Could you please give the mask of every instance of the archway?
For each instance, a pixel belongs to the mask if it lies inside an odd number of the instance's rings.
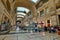
[[[11,6],[12,6],[11,15],[10,16],[11,16],[11,18],[9,18],[11,23],[11,26],[14,26],[16,24],[16,13],[15,13],[15,10],[17,7],[24,7],[30,10],[32,12],[32,14],[34,14],[32,20],[34,20],[35,19],[35,21],[37,21],[37,11],[36,10],[35,4],[29,0],[15,0],[12,4]],[[11,19],[12,18],[12,19]]]
[[[13,9],[14,9],[19,6],[22,7],[24,7],[30,10],[34,13],[34,17],[38,16],[37,15],[36,9],[34,4],[32,4],[34,3],[29,1],[25,2],[27,0],[23,1],[18,1],[14,2],[13,6],[14,4]],[[24,3],[23,4],[23,2],[24,2]]]
[[[33,15],[34,17],[32,17],[36,19],[37,15],[36,9],[35,6],[33,2],[27,1],[25,0],[25,1],[19,1],[18,0],[13,3],[13,8],[15,10],[16,8],[20,6],[20,7],[24,7],[30,10],[34,15]],[[32,20],[34,20],[32,19]],[[25,1],[26,1],[26,2]],[[24,2],[24,3],[23,2]]]

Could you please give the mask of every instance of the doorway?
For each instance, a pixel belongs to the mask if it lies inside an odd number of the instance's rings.
[[[47,20],[47,26],[50,27],[50,20]]]
[[[60,23],[60,15],[58,15],[59,25]]]

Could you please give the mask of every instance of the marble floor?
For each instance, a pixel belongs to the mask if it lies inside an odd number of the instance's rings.
[[[54,33],[48,33],[47,31],[43,37],[42,32],[39,33],[22,33],[16,34],[12,34],[0,35],[0,40],[60,40],[60,36],[57,35],[57,33],[52,34]]]

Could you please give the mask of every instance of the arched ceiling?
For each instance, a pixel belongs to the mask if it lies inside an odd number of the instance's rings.
[[[29,0],[15,0],[13,3],[13,9],[16,9],[18,7],[24,7],[28,9],[33,13],[33,17],[36,18],[37,16],[36,8],[34,3]],[[24,21],[24,18],[23,19]]]
[[[12,8],[16,9],[14,8],[21,6],[19,7],[24,7],[30,10],[34,13],[36,13],[36,11],[35,4],[29,0],[17,0],[13,3],[14,7]]]

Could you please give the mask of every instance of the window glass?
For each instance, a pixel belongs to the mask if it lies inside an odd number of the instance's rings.
[[[39,0],[30,0],[35,3]]]
[[[49,13],[49,10],[47,6],[46,10],[46,14]]]
[[[43,16],[44,14],[44,10],[40,11],[40,16]]]

